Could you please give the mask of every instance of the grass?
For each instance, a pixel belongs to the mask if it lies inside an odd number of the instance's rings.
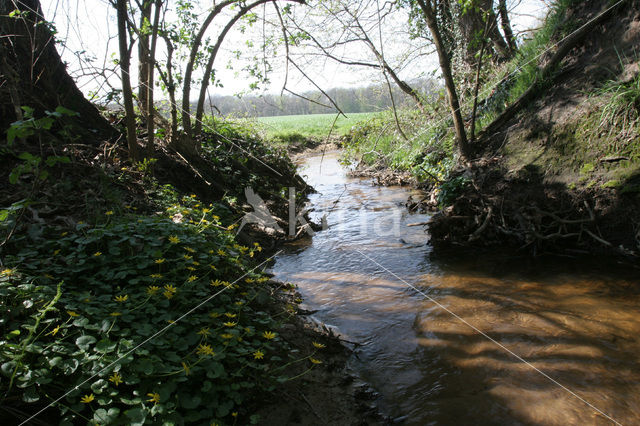
[[[335,119],[335,126],[331,132],[332,135],[343,136],[348,133],[355,124],[361,121],[370,119],[379,113],[348,113],[346,118],[343,116],[339,116],[336,121],[336,114],[289,115],[285,116],[262,117],[257,119],[257,126],[260,131],[268,139],[287,134],[297,133],[307,137],[320,139],[325,138],[328,134]]]

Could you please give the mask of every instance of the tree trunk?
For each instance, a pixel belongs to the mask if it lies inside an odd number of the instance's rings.
[[[146,107],[147,115],[147,123],[148,143],[149,149],[153,149],[155,140],[155,126],[154,117],[155,113],[154,102],[154,83],[155,59],[160,17],[160,13],[162,6],[162,0],[155,0],[155,11],[152,29],[151,44],[148,59],[148,68],[146,84],[147,94],[147,103]]]
[[[218,52],[227,34],[236,22],[249,11],[257,6],[273,0],[258,0],[253,3],[243,7],[238,11],[234,17],[229,20],[219,35],[210,55],[205,69],[198,99],[194,128],[196,135],[201,133],[202,127],[202,120],[204,113],[204,104],[209,83],[211,79],[211,74],[213,70],[213,66]]]
[[[483,33],[487,19],[489,24],[488,31],[488,35],[492,42],[493,49],[501,59],[507,59],[511,57],[511,53],[506,42],[500,33],[497,24],[497,20],[493,8],[493,0],[473,0],[466,10],[461,13],[459,17],[459,24],[465,51],[465,62],[472,67],[475,63],[475,56],[480,46],[481,41],[479,35]]]
[[[86,143],[99,143],[101,139],[115,139],[118,133],[90,102],[84,96],[68,73],[55,47],[55,40],[45,22],[39,0],[1,0],[0,5],[0,131],[7,129],[12,122],[22,119],[20,106],[29,106],[35,109],[36,116],[44,115],[44,111],[53,111],[59,105],[79,113],[78,118],[66,117],[63,119],[72,124],[77,124],[75,131],[87,130]],[[13,17],[8,16],[14,9],[23,12]]]
[[[488,34],[493,43],[493,46],[501,59],[506,60],[512,58],[512,52],[506,42],[499,30],[496,16],[493,10],[493,0],[488,0],[485,5],[487,8],[484,13],[486,14],[485,19],[488,20]]]
[[[506,0],[499,0],[498,10],[501,20],[501,24],[505,37],[506,42],[510,50],[513,55],[517,50],[517,44],[516,44],[509,18],[506,4]]]
[[[182,100],[182,111],[181,111],[183,126],[185,132],[189,137],[193,137],[191,124],[190,103],[190,95],[192,74],[195,66],[196,57],[200,48],[203,36],[214,18],[226,7],[235,2],[232,0],[225,0],[213,8],[203,22],[198,32],[193,40],[189,57],[185,70]]]
[[[148,103],[148,89],[147,85],[151,65],[149,56],[150,50],[150,40],[148,32],[151,22],[151,16],[152,0],[143,0],[142,3],[140,21],[138,29],[139,32],[138,47],[138,105],[144,115],[147,111]]]
[[[125,116],[127,132],[127,139],[129,150],[129,155],[132,162],[139,161],[139,149],[137,141],[133,99],[130,77],[130,53],[127,42],[128,37],[127,24],[127,0],[117,0],[118,38],[119,42],[120,64],[123,96],[125,111]]]
[[[418,3],[425,17],[427,24],[432,35],[439,59],[440,67],[444,78],[454,125],[459,153],[464,159],[470,157],[470,148],[467,139],[454,80],[452,74],[450,60],[444,46],[431,2],[431,0],[417,0]]]

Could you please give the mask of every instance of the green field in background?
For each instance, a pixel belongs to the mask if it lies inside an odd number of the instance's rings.
[[[311,115],[296,115],[265,117],[261,117],[256,119],[262,132],[269,138],[279,134],[288,134],[296,132],[306,136],[321,138],[326,137],[337,114],[313,114]],[[376,113],[348,113],[346,119],[343,115],[339,116],[331,133],[333,135],[341,136],[349,132],[352,126],[359,122],[374,116]]]

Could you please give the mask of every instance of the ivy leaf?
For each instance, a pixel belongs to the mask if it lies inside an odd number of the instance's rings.
[[[75,342],[76,344],[81,350],[86,351],[89,349],[90,345],[96,342],[98,340],[94,337],[89,335],[85,335],[78,338]]]
[[[15,361],[11,361],[3,363],[0,369],[5,376],[10,377],[13,372],[14,369],[16,364]]]
[[[119,409],[114,407],[107,410],[102,408],[98,409],[94,412],[93,420],[98,424],[110,424],[114,422],[117,418],[120,411]]]
[[[38,401],[40,398],[34,386],[31,387],[27,388],[25,392],[23,394],[23,401],[28,403],[32,403]]]
[[[102,353],[106,353],[113,352],[118,344],[115,342],[113,342],[108,339],[103,339],[98,342],[95,348],[95,350]]]
[[[188,410],[194,409],[199,406],[202,400],[200,396],[197,395],[193,396],[187,395],[183,395],[181,399],[181,405],[186,409],[190,409]]]
[[[60,367],[66,375],[73,374],[71,373],[75,372],[79,365],[79,361],[77,359],[71,358],[73,359],[67,359],[62,362],[60,366]]]
[[[124,415],[130,419],[130,425],[135,426],[142,426],[146,420],[147,411],[140,408],[134,408],[129,410],[125,411]]]

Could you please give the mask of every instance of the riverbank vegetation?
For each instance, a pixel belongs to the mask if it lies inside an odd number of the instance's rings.
[[[471,154],[467,157],[463,168],[451,116],[446,110],[446,99],[442,97],[424,114],[401,112],[396,116],[390,113],[360,126],[347,139],[347,156],[364,171],[393,169],[400,173],[410,173],[419,185],[433,192],[430,198],[423,200],[426,207],[445,210],[435,217],[430,227],[432,242],[437,245],[487,245],[508,243],[518,247],[536,250],[566,247],[634,255],[640,247],[640,223],[634,213],[638,202],[638,175],[640,168],[638,141],[640,127],[638,103],[638,60],[633,41],[639,36],[632,24],[638,12],[637,4],[623,8],[619,2],[614,5],[599,3],[585,7],[583,3],[567,0],[555,2],[543,24],[530,39],[522,43],[511,60],[496,63],[488,59],[471,74],[457,74],[462,115],[469,133]]]
[[[310,135],[322,139],[336,132],[349,160],[375,171],[391,169],[410,175],[419,186],[434,191],[421,204],[442,209],[429,226],[434,247],[506,245],[534,251],[565,247],[576,255],[596,247],[633,257],[639,249],[639,144],[638,1],[598,2],[557,1],[542,27],[529,41],[513,41],[504,2],[441,2],[422,0],[386,4],[373,13],[359,2],[345,2],[340,9],[319,1],[316,18],[302,19],[291,10],[295,1],[273,1],[272,37],[261,48],[262,58],[245,69],[255,87],[268,82],[268,54],[285,51],[286,69],[300,70],[293,48],[313,49],[333,61],[381,71],[394,109],[357,123],[338,114],[294,120],[295,131],[283,118],[271,119],[280,129],[265,143],[254,127],[205,115],[208,87],[219,87],[214,65],[228,32],[239,22],[242,34],[258,22],[256,11],[268,3],[225,1],[199,11],[191,1],[111,1],[117,24],[118,53],[112,62],[121,84],[111,87],[114,76],[105,66],[92,73],[102,87],[109,87],[105,102],[120,101],[125,112],[100,111],[79,89],[55,48],[56,28],[44,18],[39,0],[0,2],[0,126],[3,130],[0,210],[0,418],[7,424],[21,421],[100,424],[206,423],[211,424],[285,423],[301,416],[299,407],[269,421],[268,402],[298,394],[309,418],[319,417],[313,407],[341,406],[339,420],[355,425],[365,418],[345,378],[346,350],[329,334],[308,329],[295,315],[300,300],[293,286],[272,281],[264,269],[286,233],[250,223],[237,234],[237,223],[258,207],[245,203],[245,188],[252,188],[282,228],[287,228],[288,188],[295,186],[299,203],[312,191],[299,176],[285,149]],[[378,46],[375,28],[381,29],[395,7],[402,7],[418,48],[410,52],[414,60],[435,44],[446,86],[438,96],[418,91],[398,75],[407,63],[396,63]],[[355,62],[335,55],[331,46],[363,42],[370,59]],[[402,108],[393,101],[394,85],[415,102],[416,109]],[[321,89],[324,106],[340,111],[340,105]],[[215,19],[220,32],[212,39],[206,33]],[[167,111],[157,110],[160,91],[169,105]],[[297,380],[317,373],[321,384]],[[306,398],[323,385],[316,402]],[[363,19],[375,19],[379,26],[363,25]],[[131,75],[134,52],[138,72]]]

